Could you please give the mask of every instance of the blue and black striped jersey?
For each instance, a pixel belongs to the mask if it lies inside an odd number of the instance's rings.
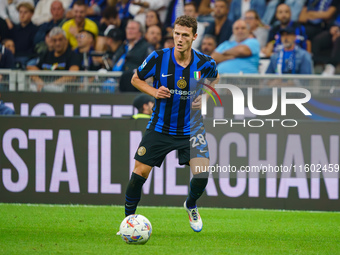
[[[152,52],[137,70],[137,75],[142,81],[152,76],[154,80],[153,85],[156,89],[162,86],[167,87],[170,91],[172,97],[165,99],[157,99],[154,108],[152,116],[146,128],[162,133],[173,135],[190,135],[192,129],[197,127],[203,125],[200,111],[191,112],[191,103],[195,97],[201,93],[201,89],[203,85],[198,82],[197,76],[202,80],[206,78],[216,78],[218,73],[216,67],[216,62],[210,57],[202,53],[196,51],[192,49],[191,60],[190,64],[185,68],[177,64],[174,55],[174,48],[167,48]],[[196,124],[201,123],[201,125]]]

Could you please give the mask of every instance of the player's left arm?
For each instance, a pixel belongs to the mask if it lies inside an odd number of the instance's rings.
[[[199,95],[192,103],[192,109],[195,110],[199,110],[201,109],[202,99],[202,95]],[[219,74],[217,74],[217,77],[208,85],[213,88],[214,88],[217,83],[218,85],[219,81]],[[207,101],[209,98],[211,96],[205,93],[204,94],[206,97],[207,95]],[[207,89],[212,93],[213,93],[209,88],[205,88]]]

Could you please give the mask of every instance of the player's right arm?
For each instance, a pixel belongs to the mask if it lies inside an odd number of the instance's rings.
[[[161,51],[153,51],[144,61],[134,74],[131,80],[131,84],[139,90],[147,94],[156,98],[157,99],[161,99],[170,98],[171,96],[169,89],[161,85],[158,89],[151,86],[147,84],[145,80],[151,77],[155,79],[156,75],[156,66],[160,64],[159,57],[163,52]]]
[[[158,99],[170,98],[171,96],[169,89],[163,86],[162,86],[157,89],[153,87],[152,87],[143,80],[141,80],[138,76],[137,71],[136,71],[133,76],[131,82],[132,85],[142,92],[143,92]]]

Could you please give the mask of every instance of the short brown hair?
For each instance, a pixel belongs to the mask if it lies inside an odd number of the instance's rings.
[[[174,24],[174,28],[176,24],[177,25],[188,27],[193,29],[192,30],[194,35],[197,33],[197,21],[196,19],[186,15],[184,15],[177,18]]]
[[[34,7],[31,3],[27,2],[22,2],[17,6],[16,10],[17,9],[18,12],[21,7],[25,7],[27,9],[32,13],[34,13]]]

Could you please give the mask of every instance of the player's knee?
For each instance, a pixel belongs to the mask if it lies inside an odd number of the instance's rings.
[[[138,175],[143,176],[141,177],[147,178],[148,176],[148,174],[147,174],[140,169],[139,168],[135,168],[133,172]]]
[[[135,167],[133,171],[134,173],[143,177],[147,179],[149,174],[151,170],[151,167],[148,166],[143,164],[139,163],[136,162],[136,163]]]

